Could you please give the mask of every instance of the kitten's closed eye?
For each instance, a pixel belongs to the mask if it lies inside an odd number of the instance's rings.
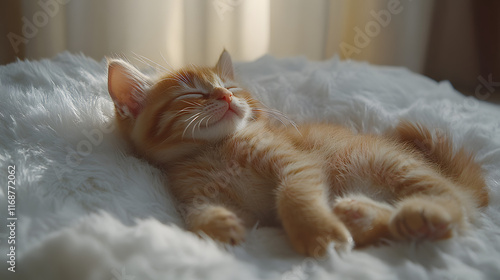
[[[185,94],[180,96],[175,99],[179,100],[195,98],[202,98],[207,95],[202,93],[187,93],[189,94]]]
[[[194,92],[192,93],[187,93],[180,96],[176,98],[176,100],[193,99],[205,98],[209,96],[209,94],[207,94],[199,92]],[[235,86],[230,86],[232,87],[226,87],[226,89],[233,93],[233,94],[243,90],[242,88],[239,88]]]
[[[243,90],[244,89],[235,86],[233,87],[229,87],[225,88],[227,89],[234,94],[235,93],[236,93]]]

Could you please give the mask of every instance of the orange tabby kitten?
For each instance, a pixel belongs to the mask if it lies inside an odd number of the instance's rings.
[[[420,239],[436,240],[445,239],[466,228],[478,213],[478,208],[488,204],[488,195],[480,166],[462,148],[454,153],[450,142],[443,137],[434,140],[430,131],[419,125],[402,122],[392,136],[365,135],[357,134],[346,128],[328,124],[304,124],[294,128],[275,125],[269,117],[276,113],[266,108],[235,81],[231,57],[225,50],[214,68],[189,66],[154,79],[147,77],[123,60],[109,60],[108,89],[115,104],[117,125],[136,153],[166,171],[169,178],[169,189],[179,203],[178,207],[190,231],[199,233],[203,232],[214,239],[231,244],[238,244],[245,239],[245,228],[253,225],[258,221],[263,225],[282,225],[297,252],[312,256],[322,256],[331,242],[339,250],[379,243],[383,240]]]

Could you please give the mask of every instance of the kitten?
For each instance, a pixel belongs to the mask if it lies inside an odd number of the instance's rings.
[[[330,242],[338,250],[377,244],[385,240],[426,239],[431,240],[446,239],[468,227],[478,213],[478,208],[488,205],[488,195],[480,166],[463,149],[453,152],[451,142],[445,137],[433,139],[432,133],[421,125],[402,122],[391,136],[357,134],[346,128],[324,123],[302,124],[296,127],[277,125],[272,122],[272,113],[235,81],[231,56],[224,50],[214,68],[189,66],[154,79],[144,75],[124,60],[108,60],[108,90],[114,102],[118,127],[136,154],[163,169],[169,177],[169,191],[174,195],[189,230],[229,244],[237,244],[245,240],[245,229],[259,221],[260,225],[283,226],[295,251],[311,256],[323,256]]]

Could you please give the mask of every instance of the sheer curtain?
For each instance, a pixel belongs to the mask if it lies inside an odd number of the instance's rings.
[[[19,43],[18,47],[23,47],[27,58],[50,57],[62,51],[80,52],[98,59],[106,55],[121,54],[129,56],[135,53],[164,64],[164,59],[173,66],[181,66],[189,63],[204,64],[214,63],[223,48],[229,49],[235,60],[248,61],[269,53],[280,57],[302,55],[314,60],[324,60],[336,54],[341,57],[368,61],[373,63],[405,66],[420,73],[424,66],[427,42],[434,0],[330,0],[152,0],[146,1],[124,0],[22,0],[23,15],[37,30],[27,43]],[[47,22],[43,21],[43,13],[47,15]]]

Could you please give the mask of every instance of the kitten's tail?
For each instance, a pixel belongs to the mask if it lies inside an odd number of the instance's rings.
[[[474,161],[473,155],[462,148],[455,152],[453,150],[453,145],[448,135],[444,133],[436,133],[435,138],[427,128],[419,124],[402,121],[396,128],[396,135],[399,140],[420,152],[430,161],[438,166],[443,174],[468,190],[475,196],[480,207],[488,206],[489,198],[485,181],[483,177],[483,173],[480,165]]]

